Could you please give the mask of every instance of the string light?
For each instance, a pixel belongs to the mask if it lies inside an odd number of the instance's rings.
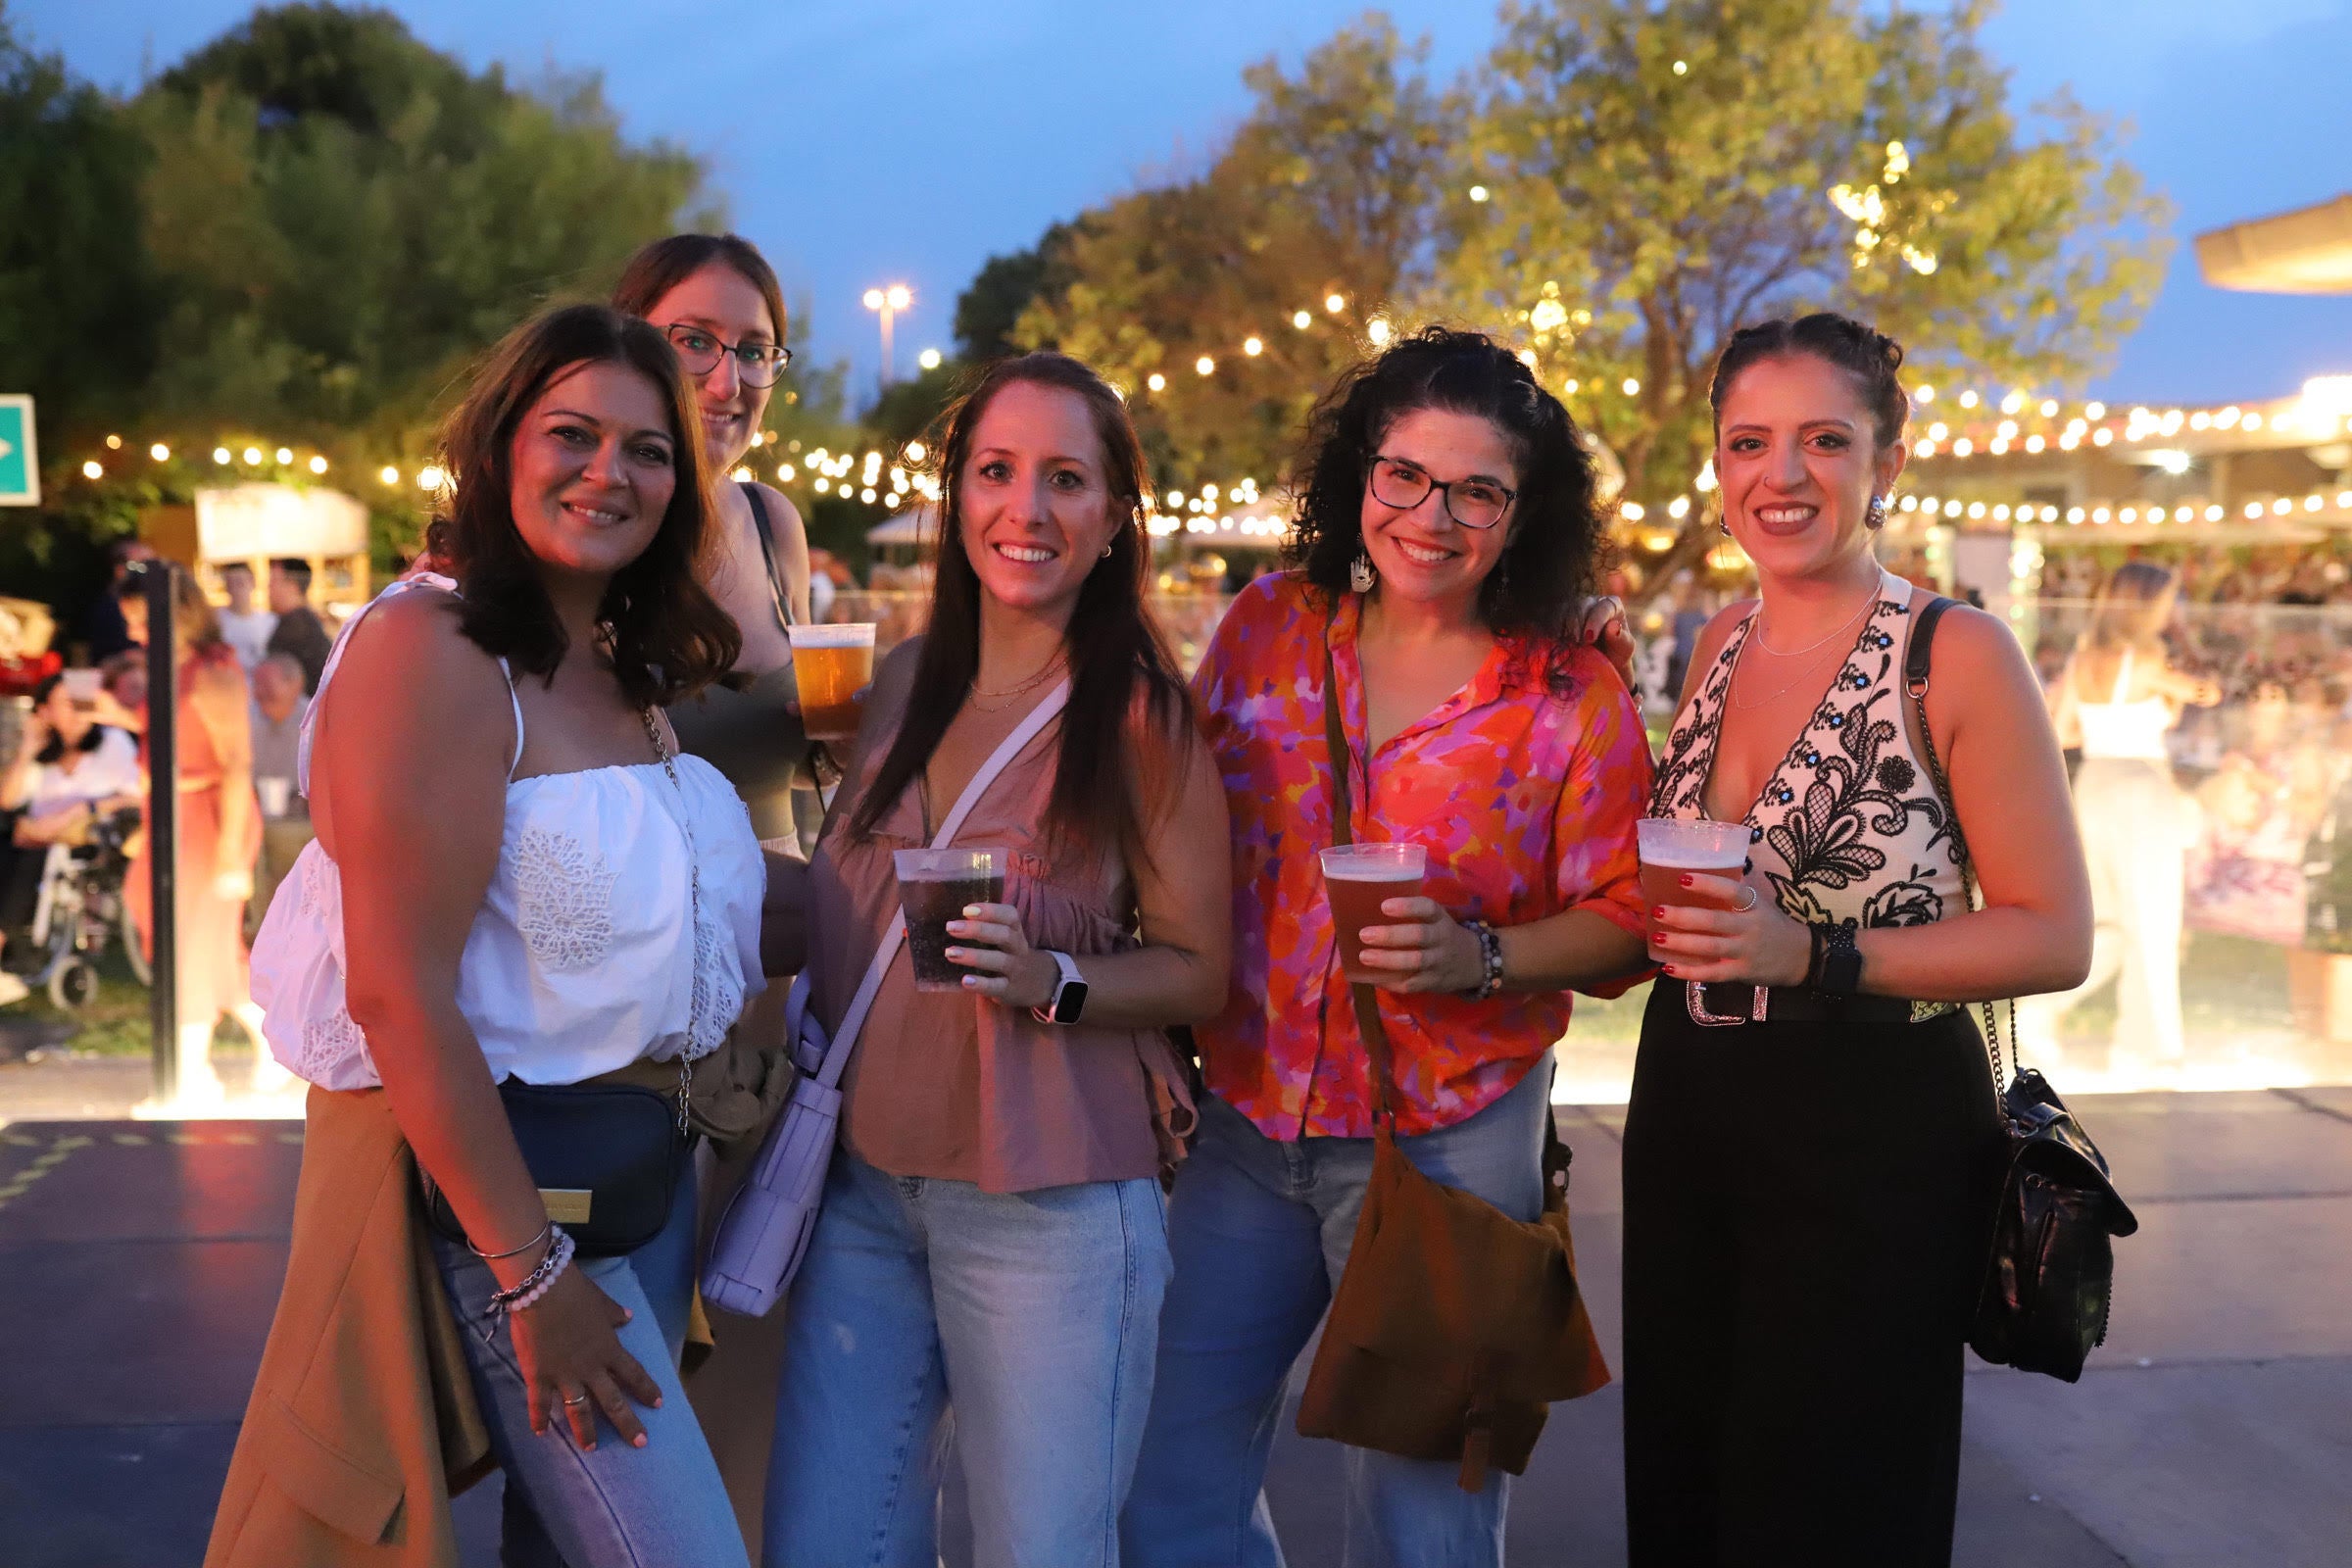
[[[103,476],[104,470],[101,465],[93,460],[85,462],[82,466],[81,472],[86,479],[97,480]]]
[[[322,475],[327,471],[328,464],[326,458],[321,455],[315,455],[309,459],[307,466],[310,471],[316,475]]]
[[[1151,391],[1155,392],[1163,391],[1167,385],[1165,375],[1156,371],[1150,374],[1147,379],[1147,386]]]
[[[1337,315],[1346,309],[1346,300],[1342,295],[1334,293],[1326,296],[1323,304],[1328,314]]]
[[[387,487],[396,486],[400,481],[400,471],[396,466],[386,466],[379,470],[379,479]]]
[[[232,462],[230,452],[224,447],[216,447],[213,453],[213,458],[217,465],[225,466]]]
[[[256,466],[261,463],[263,455],[259,448],[249,446],[242,452],[242,461],[249,466]]]
[[[1260,356],[1263,352],[1264,346],[1262,339],[1253,335],[1246,339],[1243,346],[1245,354],[1252,358]]]
[[[1312,324],[1312,316],[1308,311],[1300,310],[1293,313],[1292,323],[1296,329],[1306,330]]]
[[[293,454],[290,448],[280,447],[275,451],[275,460],[280,466],[292,464]]]

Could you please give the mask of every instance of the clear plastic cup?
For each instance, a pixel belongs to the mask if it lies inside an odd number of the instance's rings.
[[[999,848],[905,849],[894,854],[916,990],[939,992],[960,991],[963,977],[972,971],[948,959],[946,950],[958,942],[946,931],[949,922],[962,919],[966,906],[983,903],[1003,904],[1008,852]]]
[[[1350,982],[1375,982],[1386,977],[1383,971],[1366,968],[1360,962],[1364,927],[1397,923],[1380,911],[1383,902],[1421,894],[1428,857],[1425,845],[1393,842],[1329,847],[1319,853],[1344,973]]]
[[[1750,829],[1743,823],[1728,823],[1696,818],[1651,818],[1638,821],[1640,871],[1646,906],[1694,905],[1703,902],[1683,885],[1683,877],[1696,873],[1724,877],[1736,882],[1743,875],[1751,843]],[[1655,922],[1651,921],[1649,956],[1656,961],[1668,956],[1657,950]]]
[[[805,731],[809,738],[819,740],[849,740],[857,734],[860,714],[855,695],[871,684],[876,627],[874,623],[793,625],[786,629],[793,650],[795,673]]]

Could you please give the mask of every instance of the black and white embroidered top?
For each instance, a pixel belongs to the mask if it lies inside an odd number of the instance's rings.
[[[1933,778],[1913,747],[1902,669],[1913,620],[1911,584],[1883,569],[1881,595],[1820,705],[1748,811],[1752,869],[1763,874],[1781,909],[1798,921],[1855,926],[1914,926],[1964,911],[1966,899],[1956,845]],[[1733,629],[1700,687],[1671,732],[1652,797],[1652,815],[1701,818],[1724,713],[1739,658],[1755,625],[1758,606]]]

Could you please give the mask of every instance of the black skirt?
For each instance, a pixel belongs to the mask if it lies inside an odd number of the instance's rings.
[[[1988,1060],[1978,1031],[1962,1011],[1918,1024],[1768,1023],[1707,1029],[1689,1019],[1683,983],[1660,980],[1645,1014],[1624,1141],[1625,1447],[1630,1561],[1637,1568],[1851,1562],[1886,1568],[1949,1564],[1956,1498],[1966,1333],[1989,1240],[2001,1142]]]

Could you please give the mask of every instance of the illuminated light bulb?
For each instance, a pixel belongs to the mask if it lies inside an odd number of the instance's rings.
[[[1158,372],[1152,372],[1147,379],[1147,387],[1153,392],[1165,390],[1166,380],[1164,375]]]
[[[1294,327],[1302,330],[1308,328],[1312,321],[1311,314],[1303,309],[1293,313],[1292,321]]]
[[[2027,401],[2025,394],[2021,391],[2013,391],[2004,398],[2000,406],[2002,414],[2014,416],[2022,411]]]
[[[2085,509],[2080,506],[2076,506],[2069,509],[2066,515],[2066,520],[2071,524],[2080,524],[2085,519],[2086,514]]]
[[[1517,357],[1523,365],[1532,369],[1538,365],[1538,358],[1533,350],[1524,349],[1518,352]]]
[[[213,458],[217,465],[225,466],[231,462],[231,453],[224,447],[216,447],[213,453]]]
[[[438,466],[428,466],[418,470],[416,481],[419,488],[427,492],[436,492],[442,488],[444,480],[444,471]]]
[[[797,477],[797,470],[793,465],[789,464],[778,465],[776,475],[779,482],[790,483]]]
[[[2228,406],[2215,415],[2213,421],[2216,428],[2229,429],[2235,427],[2241,419],[2242,412],[2235,406]]]
[[[1702,493],[1712,493],[1717,487],[1717,478],[1710,460],[1702,465],[1702,468],[1693,481],[1694,488]]]
[[[859,493],[859,499],[863,504],[871,505],[876,501],[877,491],[869,486],[862,489]]]
[[[2272,510],[2275,514],[2283,516],[2289,514],[2292,508],[2292,503],[2284,498],[2280,498],[2274,502]]]
[[[2264,416],[2259,413],[2249,412],[2242,416],[2241,427],[2248,431],[2260,430],[2264,425]]]
[[[310,471],[316,475],[322,475],[327,471],[328,464],[326,459],[320,455],[314,455],[308,461],[307,466]]]
[[[878,288],[868,288],[861,297],[861,301],[866,309],[880,311],[886,302],[884,292]]]
[[[1220,487],[1214,484],[1210,484],[1203,487],[1200,498],[1202,502],[1212,505],[1220,498]]]
[[[908,309],[911,303],[911,293],[906,285],[894,285],[887,290],[885,301],[893,312],[903,312]]]
[[[1936,388],[1930,384],[1923,384],[1916,389],[1914,396],[1917,403],[1923,404],[1932,404],[1936,398]]]
[[[1482,184],[1470,186],[1468,193],[1470,200],[1476,203],[1485,203],[1490,200],[1491,193],[1487,187]]]
[[[2204,411],[2199,411],[2189,416],[2188,426],[2193,430],[2204,430],[2210,427],[2212,422],[2212,416]]]
[[[1390,341],[1393,330],[1391,324],[1385,318],[1375,317],[1366,324],[1366,335],[1371,344],[1376,347],[1383,347]]]
[[[1989,451],[1991,455],[2005,455],[2009,449],[2009,440],[2005,437],[1996,436],[1989,445]]]
[[[1215,370],[1215,361],[1210,356],[1202,355],[1195,363],[1194,368],[1199,374],[1204,377],[1210,375]]]
[[[1983,502],[1971,503],[1966,510],[1966,515],[1973,519],[1982,519],[1986,514],[1986,507]]]
[[[2319,494],[2315,493],[2308,496],[2305,501],[2305,510],[2313,512],[2321,511],[2323,507],[2323,497]]]
[[[918,357],[918,365],[925,370],[937,369],[944,362],[944,356],[938,348],[930,348],[924,350]]]
[[[1637,522],[1642,519],[1645,514],[1644,509],[1637,502],[1628,501],[1623,503],[1620,510],[1622,514],[1626,519]]]
[[[1185,497],[1181,491],[1172,490],[1167,492],[1164,501],[1164,506],[1170,510],[1180,509],[1185,503]]]
[[[275,461],[281,466],[290,464],[293,460],[293,453],[289,448],[281,447],[275,451]]]
[[[1259,337],[1252,335],[1245,340],[1243,347],[1245,354],[1250,357],[1257,357],[1263,353],[1264,345]]]
[[[1948,517],[1958,518],[1962,514],[1963,510],[1962,503],[1956,499],[1945,501],[1943,509],[1943,514]]]
[[[1642,385],[1639,379],[1634,377],[1627,377],[1621,384],[1624,395],[1631,397],[1639,395]]]
[[[1923,439],[1915,445],[1915,455],[1921,458],[1931,458],[1935,456],[1936,449],[1936,444],[1932,440]]]
[[[2113,443],[2114,433],[2110,428],[2101,427],[2093,435],[2093,445],[2103,448]]]
[[[2212,504],[2207,507],[2204,514],[2207,521],[2221,521],[2225,514],[2225,509],[2218,504]]]
[[[737,484],[743,484],[752,482],[756,476],[749,466],[739,466],[730,471],[730,479]]]
[[[1940,421],[1933,423],[1929,428],[1928,433],[1930,439],[1936,442],[1941,442],[1949,437],[1949,426]]]
[[[2012,419],[2003,419],[1996,427],[1996,437],[2003,440],[2013,439],[2018,435],[2020,426]]]
[[[2084,416],[2088,419],[2094,421],[2104,417],[2106,413],[2105,404],[2093,401],[2084,407]]]
[[[2249,502],[2244,509],[2244,515],[2248,520],[2257,519],[2263,515],[2264,508],[2260,502]]]
[[[1547,298],[1536,303],[1530,310],[1529,318],[1531,327],[1540,333],[1553,331],[1566,324],[1568,318],[1566,309],[1558,300]]]
[[[1581,388],[1581,383],[1576,377],[1570,377],[1563,382],[1563,394],[1567,396],[1575,396]]]
[[[1689,70],[1688,62],[1683,60],[1676,60],[1673,64],[1673,73],[1679,76],[1687,74]]]
[[[2082,437],[2081,432],[2071,430],[2061,437],[2060,444],[2061,450],[2071,452],[2077,449],[2081,443]]]
[[[1966,458],[1972,455],[1975,449],[1972,439],[1962,437],[1954,443],[1953,452],[1956,457]]]
[[[830,479],[821,475],[813,481],[813,487],[819,495],[830,493],[833,484]]]
[[[2055,399],[2043,401],[2039,407],[2039,413],[2044,417],[2053,417],[2058,414],[2060,406]]]
[[[104,469],[98,462],[91,460],[84,463],[81,469],[82,474],[86,479],[97,480],[103,476]]]
[[[1978,394],[1973,390],[1963,390],[1959,397],[1960,406],[1966,409],[1973,409],[1978,407],[1980,400]]]
[[[396,486],[400,480],[400,471],[396,466],[386,466],[379,470],[379,481],[387,486]]]
[[[258,465],[262,460],[263,455],[259,448],[249,446],[242,451],[242,461],[248,465]]]
[[[1346,300],[1342,295],[1335,293],[1326,296],[1323,304],[1328,314],[1338,315],[1346,308]]]
[[[2094,524],[2106,524],[2110,519],[2112,514],[2110,509],[2103,505],[2092,510],[2091,518]]]
[[[2335,503],[2338,509],[2352,509],[2352,490],[2338,491],[2335,499]]]
[[[2005,504],[2001,504],[1994,507],[1991,514],[1994,520],[2001,521],[2009,520],[2011,508]]]
[[[1685,517],[1690,510],[1690,502],[1689,496],[1677,496],[1669,505],[1667,509],[1669,516],[1678,519]]]
[[[2027,438],[2025,445],[2027,452],[2034,454],[2040,454],[2045,448],[2047,443],[2042,435],[2036,433]]]
[[[149,452],[152,460],[159,463],[168,462],[171,457],[171,448],[161,442],[151,445]]]
[[[909,442],[904,450],[904,456],[907,462],[917,464],[923,462],[927,455],[927,449],[922,442]]]
[[[2135,522],[2137,518],[2136,509],[2130,507],[2125,507],[2120,514],[2119,520],[2127,524]]]

